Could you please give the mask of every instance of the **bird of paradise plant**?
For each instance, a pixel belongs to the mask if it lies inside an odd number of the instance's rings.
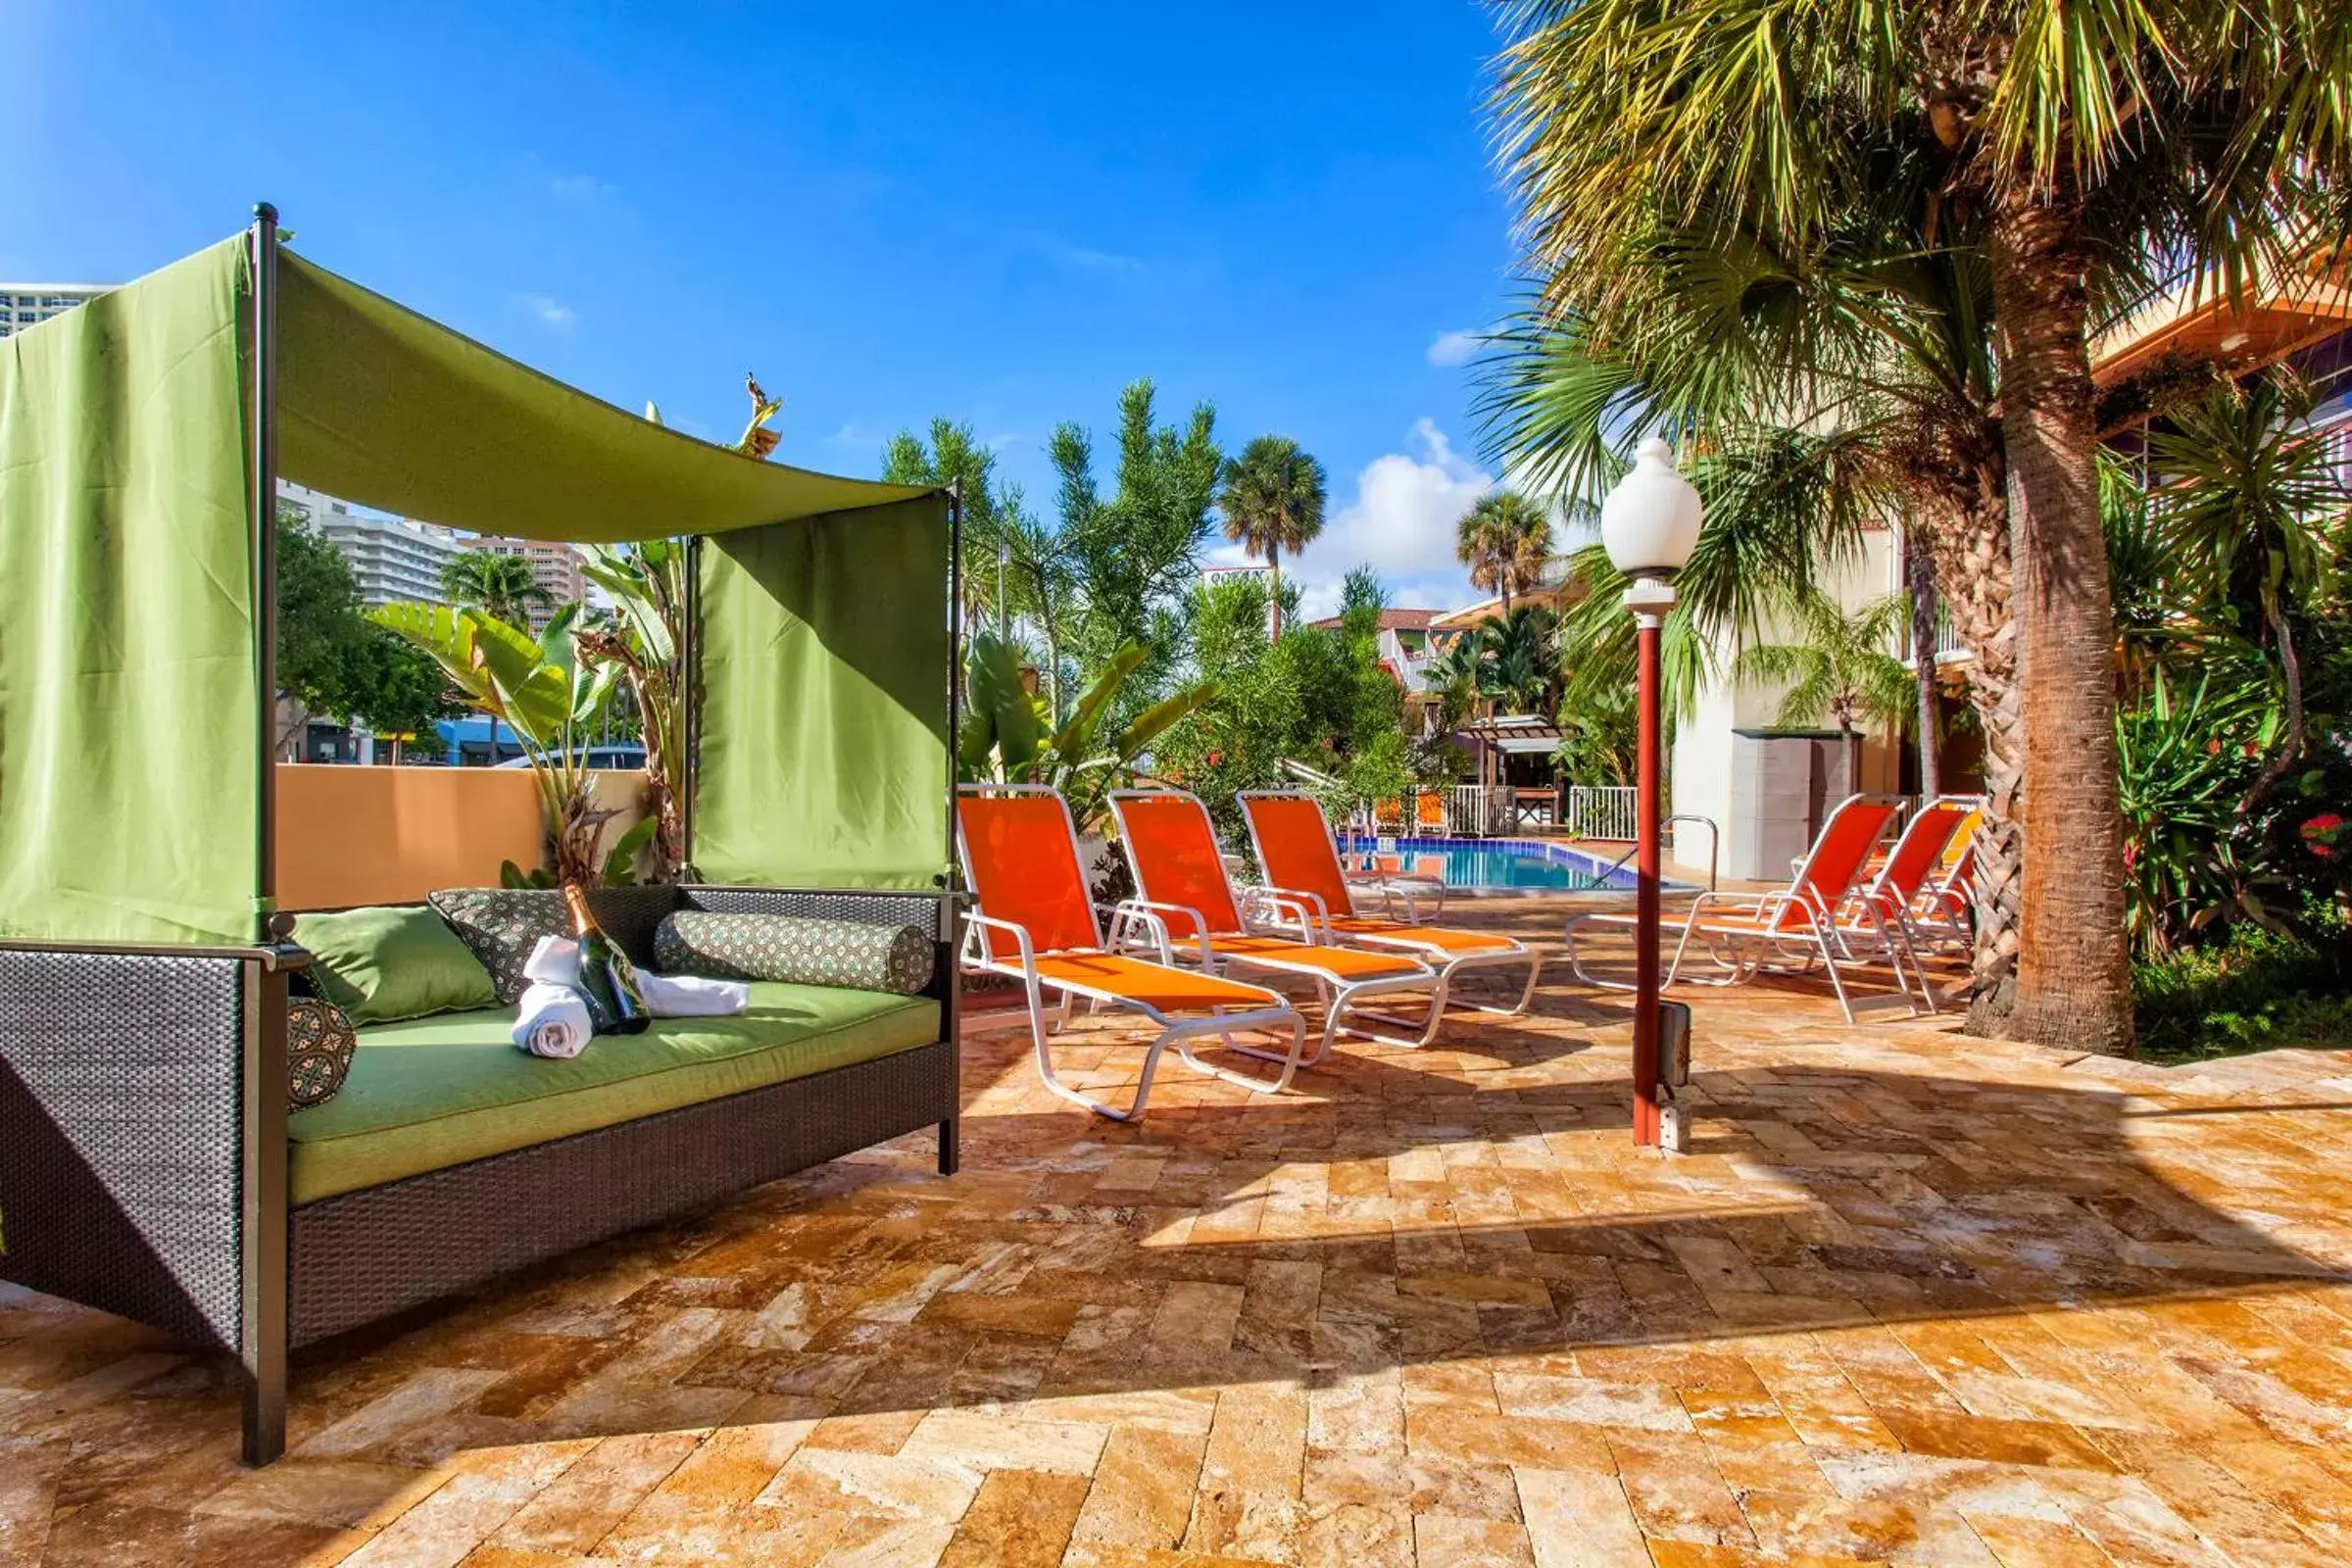
[[[538,638],[477,609],[397,602],[369,612],[369,617],[432,658],[470,706],[515,731],[537,786],[555,879],[564,885],[595,886],[607,868],[599,848],[603,827],[617,811],[597,804],[595,778],[586,764],[587,745],[616,687],[613,668],[580,659],[573,628],[580,606],[560,608]]]

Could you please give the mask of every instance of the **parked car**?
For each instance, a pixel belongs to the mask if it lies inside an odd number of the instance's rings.
[[[644,768],[647,752],[640,742],[599,744],[585,748],[581,755],[586,766],[592,769],[632,770]],[[521,768],[529,765],[528,758],[518,757],[500,761],[494,765],[504,768]]]

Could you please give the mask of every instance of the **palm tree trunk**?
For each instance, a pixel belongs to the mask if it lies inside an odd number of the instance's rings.
[[[1971,988],[1980,997],[1999,996],[2005,1011],[2018,951],[2024,868],[2018,819],[2024,751],[2017,675],[2012,552],[2004,480],[1996,452],[1987,451],[1972,462],[1956,462],[1934,481],[1924,478],[1913,496],[1915,520],[1934,559],[1940,596],[1972,660],[1966,692],[1983,735],[1985,808],[1974,851],[1975,935]]]
[[[1279,640],[1281,625],[1280,567],[1279,564],[1280,546],[1269,542],[1266,553],[1270,572],[1269,644]]]
[[[1912,602],[1911,639],[1914,668],[1918,687],[1918,751],[1920,793],[1923,801],[1932,800],[1941,793],[1938,718],[1936,672],[1936,627],[1935,567],[1931,554],[1915,528],[1905,528],[1904,561],[1906,579]]]
[[[1988,237],[2009,508],[2016,559],[2026,792],[2021,816],[2025,865],[2015,988],[2009,997],[1979,995],[1971,1026],[2043,1044],[2120,1054],[2131,1052],[2132,1029],[2118,793],[2111,595],[2095,482],[2096,432],[2087,346],[2087,302],[2079,194],[2068,188],[2037,204],[1996,197]]]

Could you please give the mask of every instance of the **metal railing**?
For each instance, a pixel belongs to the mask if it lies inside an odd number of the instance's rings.
[[[1694,813],[1675,813],[1664,818],[1660,825],[1661,859],[1663,856],[1666,835],[1677,823],[1688,822],[1702,825],[1708,829],[1710,841],[1708,892],[1715,891],[1718,883],[1720,827],[1712,818]],[[1609,877],[1623,868],[1631,861],[1640,846],[1637,842],[1628,846],[1611,863],[1596,874],[1595,885],[1605,885]]]
[[[1571,786],[1567,791],[1564,825],[1570,837],[1620,842],[1635,839],[1639,790],[1629,786]]]

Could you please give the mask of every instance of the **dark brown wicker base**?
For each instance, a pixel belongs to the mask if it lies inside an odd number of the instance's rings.
[[[283,1449],[287,1349],[477,1285],[503,1272],[638,1228],[851,1152],[936,1125],[942,1172],[956,1169],[958,1004],[949,895],[697,887],[598,893],[598,911],[625,948],[646,948],[662,911],[681,906],[932,924],[941,933],[930,996],[941,1004],[941,1040],[887,1057],[288,1209],[284,1028],[289,976],[308,960],[300,948],[120,948],[0,941],[0,1277],[132,1318],[240,1356],[246,1379],[244,1456],[266,1464]]]
[[[955,1046],[943,1043],[311,1203],[292,1210],[291,1341],[298,1347],[470,1287],[501,1274],[662,1220],[732,1194],[924,1127],[938,1126],[942,1169],[954,1168],[956,1126]]]

